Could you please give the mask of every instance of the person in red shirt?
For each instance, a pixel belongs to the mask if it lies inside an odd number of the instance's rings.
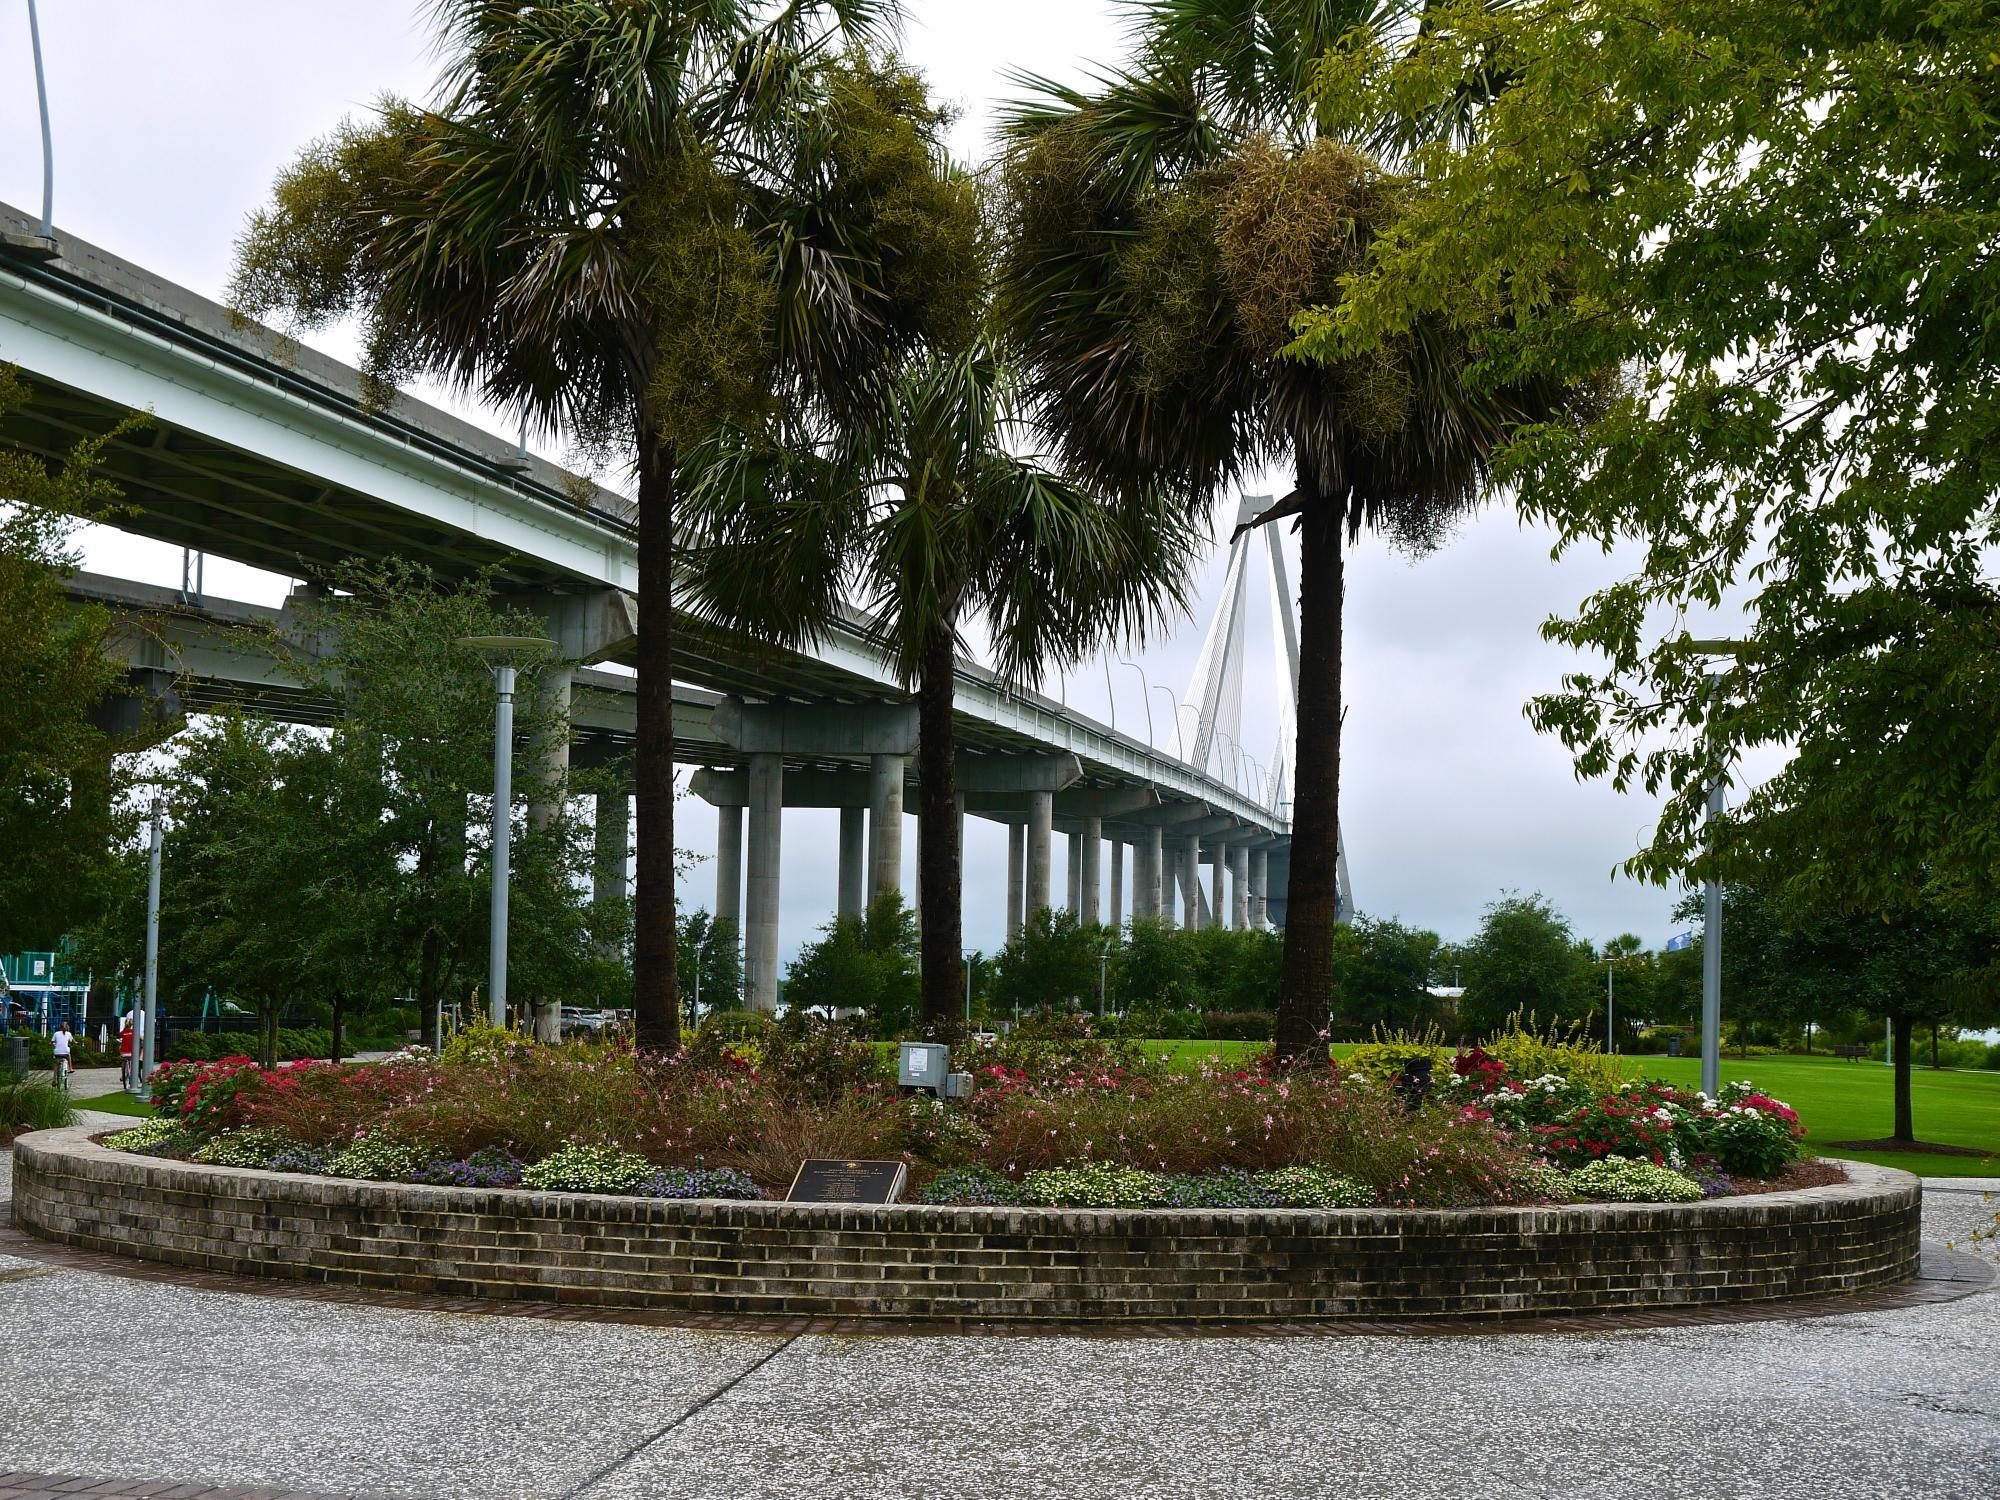
[[[119,1047],[121,1060],[121,1084],[128,1092],[132,1089],[134,1081],[132,1073],[134,1062],[134,1031],[131,1017],[129,1012],[123,1023],[120,1035]]]

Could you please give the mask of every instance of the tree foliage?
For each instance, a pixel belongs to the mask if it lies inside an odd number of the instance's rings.
[[[1008,241],[1001,263],[1000,314],[1032,370],[1035,397],[1067,460],[1085,477],[1114,490],[1163,484],[1203,516],[1219,489],[1277,460],[1291,464],[1296,488],[1259,520],[1295,517],[1301,533],[1299,710],[1290,895],[1277,1048],[1286,1059],[1318,1059],[1317,1033],[1335,999],[1343,545],[1369,527],[1421,552],[1486,495],[1492,453],[1512,427],[1574,403],[1574,388],[1541,375],[1475,387],[1464,379],[1477,323],[1457,317],[1412,318],[1396,337],[1291,359],[1291,320],[1305,305],[1332,300],[1423,191],[1419,182],[1320,129],[1311,88],[1315,60],[1375,7],[1297,0],[1248,7],[1233,0],[1134,0],[1138,60],[1081,88],[1034,80],[1037,96],[1010,108],[1004,169]]]
[[[862,915],[839,917],[822,928],[822,938],[802,946],[785,973],[784,998],[790,1010],[861,1011],[876,1035],[886,1037],[909,1035],[916,1022],[919,1002],[917,922],[896,891],[881,892]]]
[[[99,606],[71,606],[63,586],[78,564],[72,537],[79,518],[105,518],[122,495],[97,469],[105,446],[143,422],[132,417],[107,434],[83,441],[54,463],[13,447],[0,447],[0,846],[17,852],[0,866],[0,952],[52,946],[72,924],[86,917],[108,871],[116,798],[114,744],[92,718],[116,689],[121,670],[104,653],[111,619]],[[27,390],[11,367],[0,366],[0,420],[26,403]]]
[[[634,990],[639,1045],[663,1050],[679,1040],[674,955],[672,746],[674,467],[678,450],[726,415],[748,420],[769,405],[864,398],[932,320],[965,316],[953,280],[966,259],[951,226],[972,223],[967,189],[939,185],[941,117],[911,75],[883,53],[899,14],[892,0],[751,0],[747,3],[437,0],[443,85],[428,106],[392,99],[303,152],[241,241],[233,302],[249,313],[281,312],[305,327],[356,316],[378,382],[426,372],[602,451],[633,457],[638,505],[637,878],[634,899]]]
[[[1500,467],[1527,514],[1554,525],[1564,546],[1638,542],[1642,566],[1545,630],[1599,659],[1532,705],[1531,718],[1575,751],[1579,772],[1668,796],[1654,839],[1627,867],[1654,880],[1701,868],[1708,780],[1759,746],[1782,746],[1789,759],[1720,826],[1712,866],[1733,878],[1793,882],[1811,902],[1890,919],[1937,899],[1985,900],[2000,861],[2000,600],[1990,563],[2000,482],[2000,180],[1991,0],[1880,8],[1785,0],[1591,0],[1498,5],[1452,0],[1426,9],[1423,34],[1407,45],[1359,35],[1334,53],[1322,74],[1320,99],[1337,126],[1388,132],[1502,78],[1451,130],[1410,137],[1409,170],[1427,185],[1335,304],[1307,317],[1298,350],[1349,359],[1438,319],[1479,327],[1477,377],[1489,387],[1623,370],[1627,385],[1600,422],[1534,429],[1507,450]],[[1698,637],[1747,633],[1753,648],[1719,669],[1713,690]]]

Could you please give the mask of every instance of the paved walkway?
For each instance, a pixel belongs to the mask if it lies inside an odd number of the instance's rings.
[[[1648,1330],[1171,1339],[784,1336],[358,1305],[221,1291],[0,1254],[0,1314],[11,1371],[0,1385],[0,1466],[31,1477],[0,1482],[0,1500],[69,1490],[35,1489],[53,1475],[158,1483],[253,1492],[521,1500],[813,1497],[1371,1497],[1785,1500],[1989,1499],[2000,1492],[2000,1291],[1945,1302],[1806,1319]],[[1926,1233],[1960,1242],[1998,1207],[1970,1183],[1945,1181],[1927,1196]],[[155,1491],[195,1500],[203,1489]]]

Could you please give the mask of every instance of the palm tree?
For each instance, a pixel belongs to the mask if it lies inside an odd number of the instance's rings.
[[[724,428],[690,454],[683,468],[686,590],[698,615],[784,645],[810,643],[850,616],[849,594],[864,608],[863,624],[903,686],[914,687],[919,709],[920,857],[922,1009],[927,1031],[948,1030],[961,1005],[961,853],[955,793],[954,671],[965,621],[982,620],[1000,673],[1015,681],[1077,660],[1106,638],[1141,635],[1150,623],[1183,603],[1194,552],[1174,504],[1144,487],[1116,505],[1014,449],[1025,444],[1015,371],[987,344],[927,356],[902,371],[869,421],[813,428],[792,421],[756,430]]]
[[[384,100],[372,119],[310,146],[279,180],[271,209],[254,217],[240,246],[233,302],[252,314],[281,310],[306,327],[357,314],[373,372],[384,380],[424,371],[601,450],[633,455],[638,503],[636,1010],[640,1046],[668,1050],[678,1043],[674,942],[672,731],[674,476],[678,452],[723,417],[817,390],[832,399],[870,389],[937,308],[963,316],[951,268],[960,206],[932,191],[941,119],[911,75],[870,54],[897,22],[895,0],[544,0],[434,0],[447,67],[434,107]]]
[[[1415,187],[1360,150],[1319,136],[1311,103],[1315,63],[1351,28],[1387,8],[1362,1],[1280,0],[1249,7],[1230,0],[1131,0],[1140,29],[1140,60],[1082,90],[1029,79],[1036,96],[1012,106],[1005,123],[1008,230],[999,297],[1003,325],[1029,365],[1033,401],[1067,461],[1086,479],[1119,491],[1137,485],[1170,485],[1190,509],[1205,511],[1219,488],[1268,463],[1289,462],[1296,487],[1251,524],[1291,519],[1301,536],[1300,646],[1293,844],[1277,1039],[1280,1058],[1325,1060],[1316,1038],[1332,999],[1339,792],[1343,546],[1371,526],[1418,550],[1435,544],[1484,494],[1492,452],[1514,426],[1554,410],[1564,393],[1544,388],[1475,389],[1465,378],[1472,357],[1465,332],[1427,324],[1366,357],[1328,364],[1285,358],[1293,316],[1310,305],[1338,303],[1341,283]]]

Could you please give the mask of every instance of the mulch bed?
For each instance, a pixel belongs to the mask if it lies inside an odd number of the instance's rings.
[[[1979,1159],[1995,1155],[1990,1151],[1954,1145],[1908,1141],[1892,1138],[1833,1142],[1828,1144],[1831,1148],[1880,1152],[1899,1152],[1941,1154]]]
[[[1794,1163],[1776,1178],[1765,1180],[1734,1177],[1735,1193],[1720,1196],[1743,1196],[1765,1193],[1790,1191],[1836,1184],[1847,1180],[1846,1170],[1836,1163],[1818,1158],[1803,1158]]]

